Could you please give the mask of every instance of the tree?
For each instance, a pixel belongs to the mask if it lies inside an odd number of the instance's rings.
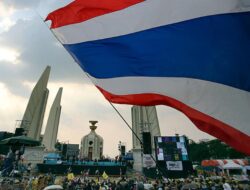
[[[62,149],[62,145],[58,140],[55,145],[55,149],[59,151],[63,150]]]
[[[191,161],[201,162],[202,160],[211,159],[227,159],[244,158],[247,156],[235,150],[224,143],[217,139],[214,140],[212,140],[205,142],[201,142],[197,143],[191,140],[189,144],[189,157]]]
[[[217,139],[213,140],[207,142],[207,146],[209,147],[209,151],[212,159],[224,159],[228,158],[228,150],[227,152],[228,146]]]
[[[200,162],[205,159],[209,159],[210,157],[210,153],[209,148],[206,143],[202,142],[204,143],[195,143],[193,140],[193,142],[189,144],[189,157],[191,161],[195,161]]]

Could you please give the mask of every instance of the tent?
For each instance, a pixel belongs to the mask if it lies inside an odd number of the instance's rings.
[[[218,167],[223,169],[224,166],[228,164],[228,166],[232,165],[233,164],[237,164],[233,166],[239,165],[237,166],[244,166],[248,165],[248,161],[244,159],[222,159],[220,160],[203,160],[201,164],[204,167],[212,166],[214,167]]]
[[[243,167],[241,165],[237,164],[234,162],[229,162],[221,167],[224,169],[243,169]]]
[[[249,166],[245,166],[246,170],[250,170],[250,164]]]
[[[25,136],[14,136],[16,137],[12,137],[2,140],[1,142],[0,140],[0,144],[6,145],[10,145],[23,146],[21,145],[28,146],[39,146],[40,144],[40,142],[32,138]]]

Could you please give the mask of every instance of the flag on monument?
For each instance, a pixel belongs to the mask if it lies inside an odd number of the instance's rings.
[[[250,155],[249,145],[250,141],[250,77],[249,73],[250,65],[250,1],[228,0],[106,0],[76,0],[68,5],[49,14],[46,20],[52,20],[51,29],[64,46],[91,79],[98,89],[102,92],[106,99],[114,103],[142,105],[165,105],[170,106],[182,112],[201,130],[220,139],[240,151]]]

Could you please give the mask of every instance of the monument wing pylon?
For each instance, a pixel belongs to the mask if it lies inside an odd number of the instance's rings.
[[[61,113],[61,100],[63,88],[61,86],[58,91],[55,99],[51,107],[49,115],[48,120],[45,131],[42,143],[45,147],[47,151],[55,151],[55,146],[57,138],[59,122]]]
[[[32,92],[22,120],[20,127],[24,129],[28,137],[38,140],[40,139],[41,130],[45,111],[48,97],[49,91],[47,88],[47,85],[50,73],[51,67],[47,66],[34,88]]]

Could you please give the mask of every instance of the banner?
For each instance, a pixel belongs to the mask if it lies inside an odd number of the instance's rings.
[[[143,167],[146,168],[151,168],[156,167],[156,163],[155,162],[152,158],[150,154],[143,154]]]
[[[182,171],[183,170],[183,166],[181,161],[168,161],[166,162],[167,166],[167,169],[173,171]]]

